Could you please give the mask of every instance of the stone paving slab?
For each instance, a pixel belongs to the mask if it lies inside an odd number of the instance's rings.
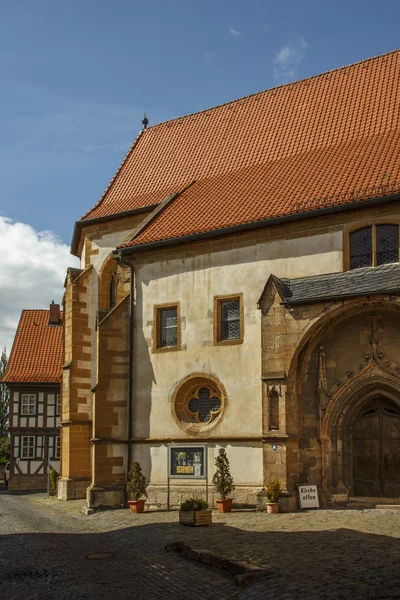
[[[240,600],[257,600],[273,598],[279,600],[316,600],[320,598],[379,600],[400,597],[400,513],[389,508],[370,510],[324,510],[273,515],[248,511],[235,511],[229,514],[213,513],[213,527],[193,528],[178,526],[178,512],[146,512],[140,515],[133,515],[126,509],[101,512],[85,517],[82,512],[83,501],[59,502],[53,498],[44,499],[43,495],[24,496],[21,500],[55,521],[60,520],[72,531],[91,532],[97,542],[93,547],[124,549],[127,556],[136,557],[140,552],[144,561],[140,582],[144,584],[154,571],[167,574],[170,592],[167,598],[236,598]],[[166,553],[163,546],[177,541],[228,556],[234,560],[250,562],[271,570],[276,576],[266,581],[261,580],[243,589],[236,589],[230,579],[224,579],[208,566],[199,571],[196,563],[188,565],[183,556],[175,556],[171,563],[171,553]],[[150,586],[150,591],[144,597],[158,599],[160,592]],[[118,558],[113,564],[123,572],[124,559]],[[186,588],[184,595],[179,586]]]

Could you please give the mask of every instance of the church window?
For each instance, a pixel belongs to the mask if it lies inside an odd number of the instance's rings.
[[[196,392],[190,400],[188,404],[188,408],[195,418],[204,423],[209,423],[214,415],[218,414],[221,408],[221,401],[216,392],[208,387],[204,386],[199,389]]]
[[[109,284],[109,308],[111,309],[115,307],[117,302],[117,282],[118,284],[117,274],[115,270],[112,271]]]
[[[214,342],[217,344],[235,344],[242,343],[243,339],[243,312],[242,295],[235,295],[237,296],[216,297],[214,305]]]
[[[397,262],[399,261],[399,240],[398,225],[388,224],[376,225],[376,264],[378,265]]]
[[[161,351],[159,350],[177,349],[180,344],[179,310],[179,304],[174,304],[172,305],[155,306],[155,349]]]
[[[222,385],[215,376],[208,374],[199,374],[191,375],[184,379],[177,387],[172,397],[172,408],[174,416],[180,428],[189,434],[195,434],[206,430],[214,426],[219,421],[223,414],[227,403],[226,393]]]
[[[279,396],[276,390],[272,390],[269,395],[269,430],[279,430]]]
[[[350,236],[350,269],[372,266],[373,255],[372,254],[372,227],[367,227],[354,232]]]
[[[373,266],[397,262],[399,261],[399,229],[398,225],[390,224],[383,224],[381,225],[374,225],[357,230],[350,234],[350,269]]]

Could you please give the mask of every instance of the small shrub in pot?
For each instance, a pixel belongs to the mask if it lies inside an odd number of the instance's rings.
[[[135,513],[143,512],[145,501],[142,496],[147,497],[147,486],[146,477],[142,473],[140,463],[136,461],[131,465],[128,475],[128,481],[126,487],[127,491],[131,494],[133,500],[129,500],[128,503],[131,511]]]
[[[267,512],[271,514],[271,513],[275,513],[279,512],[279,502],[281,494],[283,490],[280,480],[276,477],[272,477],[268,482],[266,488],[266,494],[268,502],[267,503]]]
[[[231,475],[229,461],[225,449],[221,448],[215,460],[216,471],[214,474],[212,481],[215,489],[219,497],[216,501],[217,507],[219,512],[230,512],[232,508],[232,499],[228,495],[234,490],[233,479]]]

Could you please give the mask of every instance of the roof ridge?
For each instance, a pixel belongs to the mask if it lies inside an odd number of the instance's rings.
[[[236,99],[218,104],[214,106],[191,113],[173,118],[148,127],[145,131],[150,131],[167,124],[184,119],[186,119],[226,106],[241,102],[245,100],[251,99],[259,95],[296,85],[312,80],[323,77],[330,74],[357,66],[358,65],[379,60],[393,54],[400,53],[400,47],[394,50],[345,65],[301,79],[258,91],[248,95],[242,96]]]

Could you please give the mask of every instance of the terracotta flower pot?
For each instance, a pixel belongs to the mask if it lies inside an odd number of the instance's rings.
[[[224,499],[216,499],[216,503],[218,511],[219,512],[223,513],[227,512],[231,512],[232,508],[232,498],[228,498]]]
[[[140,513],[144,512],[145,503],[145,499],[140,499],[138,500],[129,500],[128,502],[130,509],[132,513]]]
[[[279,503],[268,503],[266,504],[267,508],[267,513],[270,514],[279,513]]]

